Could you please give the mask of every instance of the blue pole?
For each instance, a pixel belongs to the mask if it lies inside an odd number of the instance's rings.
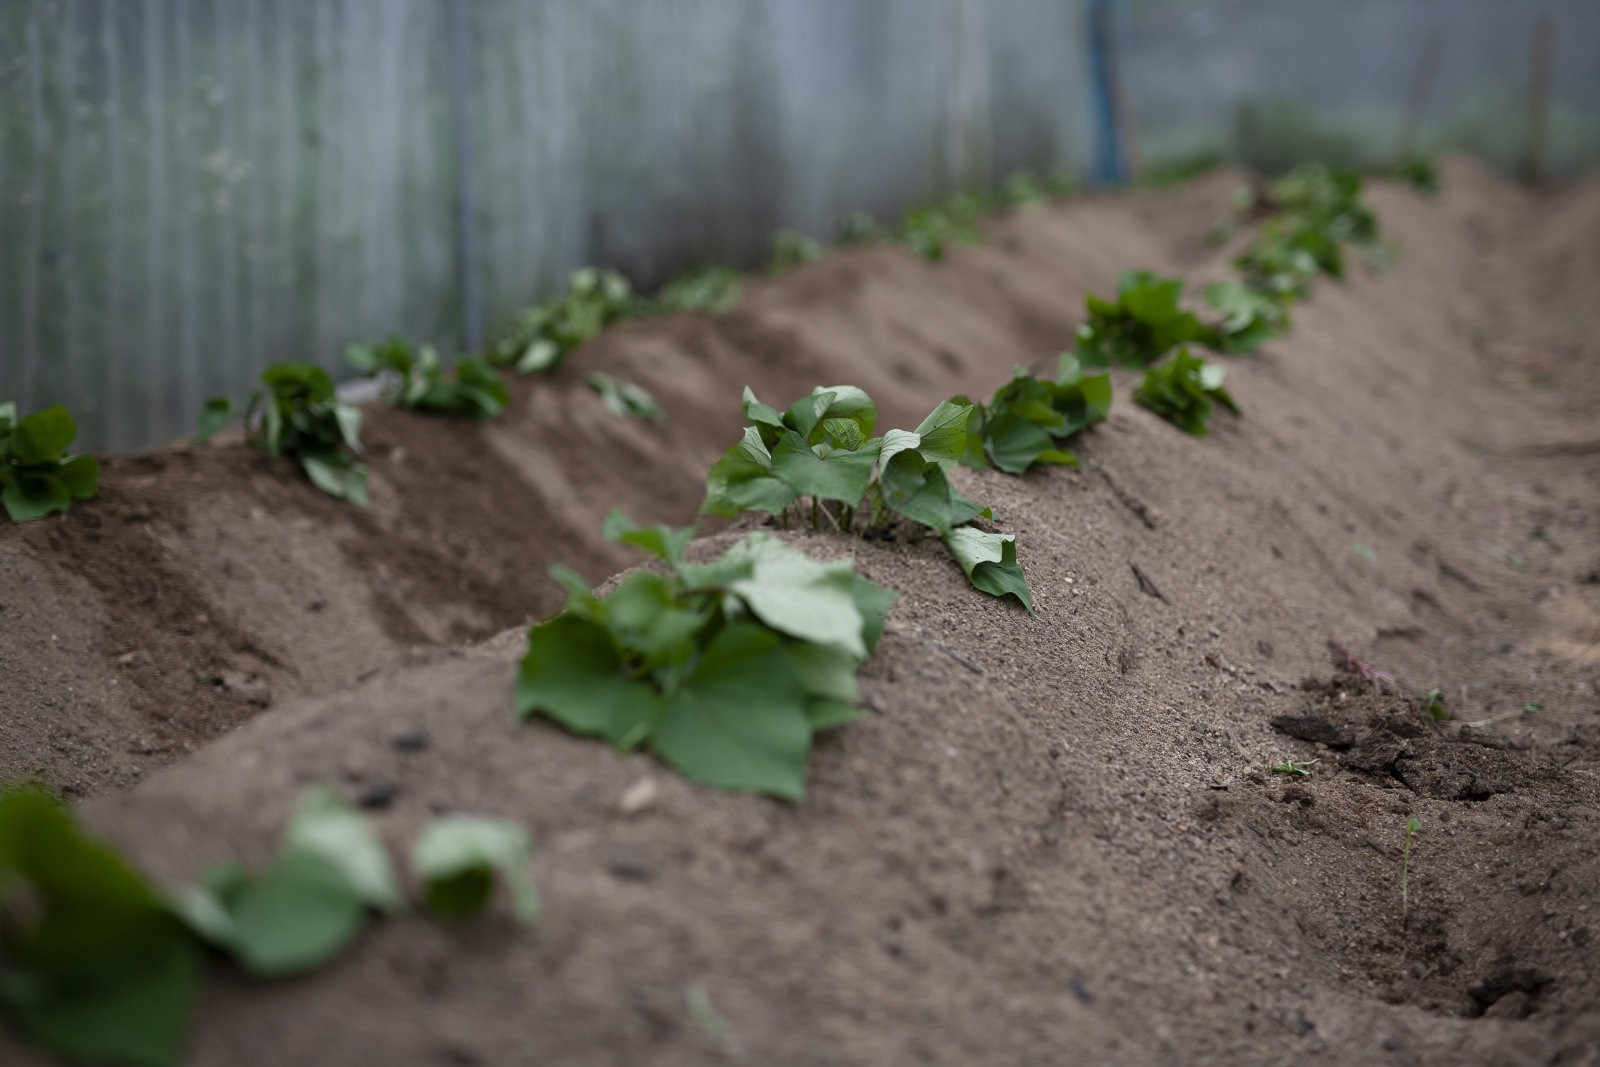
[[[1088,36],[1091,79],[1091,106],[1095,137],[1095,153],[1091,176],[1096,183],[1117,185],[1126,179],[1117,120],[1112,0],[1090,0],[1088,11]]]

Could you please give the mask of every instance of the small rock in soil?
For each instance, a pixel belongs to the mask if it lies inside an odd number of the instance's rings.
[[[1068,989],[1079,1002],[1085,1004],[1091,1003],[1094,998],[1093,994],[1089,991],[1081,978],[1074,976],[1068,980]]]
[[[369,810],[387,810],[396,798],[400,790],[398,786],[392,783],[380,782],[372,785],[359,795],[357,802],[361,808]]]
[[[625,881],[647,882],[653,878],[654,872],[650,865],[642,858],[632,853],[619,851],[611,855],[607,862],[607,870],[612,876]]]
[[[419,752],[427,749],[431,740],[425,729],[416,729],[394,735],[391,741],[392,747],[398,751],[410,753]]]

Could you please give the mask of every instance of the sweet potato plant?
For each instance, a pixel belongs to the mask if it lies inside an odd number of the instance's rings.
[[[98,488],[99,466],[92,455],[70,455],[68,451],[77,435],[77,424],[65,407],[58,405],[18,418],[15,402],[0,403],[0,501],[13,522],[22,523],[68,509],[72,501],[93,498]]]
[[[0,1012],[29,1040],[69,1061],[167,1066],[181,1062],[190,1017],[210,958],[225,959],[242,975],[266,980],[306,973],[332,960],[359,936],[374,915],[399,913],[406,905],[385,848],[365,817],[326,789],[308,790],[288,825],[277,858],[259,873],[228,863],[199,883],[168,891],[157,886],[112,847],[85,832],[54,797],[30,784],[0,790]],[[473,915],[485,906],[497,877],[508,886],[518,918],[531,921],[537,904],[526,872],[527,834],[514,823],[458,815],[430,823],[418,841],[412,864],[429,911],[454,917]]]
[[[973,467],[992,466],[1007,473],[1022,474],[1036,464],[1078,464],[1075,456],[1060,445],[1107,417],[1113,397],[1109,374],[1085,375],[1075,354],[1062,352],[1054,379],[1038,379],[1021,367],[1016,368],[1012,380],[997,390],[988,404],[973,404],[968,426],[968,450],[962,459]]]
[[[446,378],[436,351],[427,344],[416,352],[408,341],[391,338],[376,345],[351,345],[346,352],[347,364],[362,373],[381,376],[387,400],[396,406],[427,413],[461,416],[487,420],[500,413],[509,402],[509,393],[498,372],[481,359],[462,359],[455,365],[453,378]]]
[[[1207,329],[1193,314],[1179,307],[1184,282],[1180,279],[1164,278],[1148,271],[1128,271],[1120,277],[1116,300],[1110,302],[1091,293],[1085,297],[1087,320],[1078,328],[1076,354],[1083,365],[1098,368],[1115,366],[1139,369],[1149,366],[1177,345],[1207,340]]]
[[[551,370],[576,348],[599,334],[605,326],[636,310],[632,287],[626,277],[616,271],[585,267],[573,273],[566,293],[545,303],[530,307],[519,315],[506,335],[490,347],[486,360],[493,365],[513,367],[519,374],[532,374]]]
[[[1013,536],[967,528],[976,518],[992,519],[992,512],[960,494],[949,482],[947,472],[968,456],[973,405],[961,399],[943,402],[913,431],[897,429],[873,438],[877,409],[866,393],[853,385],[818,387],[782,412],[761,402],[747,386],[744,395],[745,428],[742,439],[720,458],[708,474],[703,512],[728,518],[752,510],[775,515],[786,526],[791,514],[803,520],[808,514],[813,528],[886,535],[895,524],[906,523],[913,534],[931,533],[941,538],[960,562],[965,549],[984,544],[986,553],[965,569],[974,587],[998,597],[1012,595],[1031,612],[1031,597],[1015,557]]]
[[[280,363],[269,366],[262,375],[263,388],[253,391],[244,418],[250,441],[268,450],[274,456],[289,456],[297,460],[311,482],[326,493],[364,507],[368,503],[367,468],[359,461],[361,412],[355,407],[338,401],[332,377],[322,368],[308,363]]]
[[[1222,383],[1225,375],[1224,368],[1190,355],[1186,347],[1180,347],[1168,361],[1153,368],[1147,373],[1134,394],[1134,400],[1186,432],[1198,436],[1208,433],[1208,421],[1214,400],[1238,415],[1240,409]]]
[[[631,572],[601,598],[576,574],[558,566],[552,572],[570,591],[562,613],[532,628],[517,680],[516,703],[521,716],[545,715],[576,733],[600,736],[622,749],[645,748],[690,778],[718,787],[801,798],[812,734],[862,715],[855,675],[878,641],[896,594],[857,575],[852,559],[818,562],[764,533],[751,534],[710,563],[690,563],[681,556],[693,529],[636,525],[614,511],[605,525],[605,536],[647,551],[662,567]]]

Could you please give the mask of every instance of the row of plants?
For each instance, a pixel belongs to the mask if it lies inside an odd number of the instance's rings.
[[[162,889],[109,844],[85,832],[68,809],[37,786],[19,785],[0,791],[0,1007],[20,1032],[39,1046],[73,1061],[166,1067],[180,1062],[196,1000],[207,971],[224,968],[254,980],[275,980],[310,972],[336,958],[377,917],[397,915],[410,907],[388,852],[366,818],[327,789],[313,788],[304,793],[285,830],[277,858],[259,872],[229,862],[195,884]],[[503,820],[452,814],[427,824],[410,850],[409,865],[420,910],[447,922],[468,919],[488,906],[497,880],[506,886],[515,917],[532,923],[539,907],[527,870],[531,847],[523,827]]]
[[[1049,378],[1019,368],[984,404],[953,396],[915,427],[876,434],[877,406],[858,386],[819,387],[780,411],[744,389],[742,437],[708,471],[702,513],[730,519],[754,511],[783,529],[797,523],[848,537],[940,540],[974,589],[1034,611],[1014,535],[994,529],[993,511],[956,490],[950,475],[961,465],[1020,475],[1039,465],[1077,463],[1069,444],[1109,414],[1112,366],[1147,370],[1133,397],[1189,433],[1203,433],[1213,401],[1237,411],[1218,368],[1189,355],[1188,344],[1245,353],[1288,327],[1288,306],[1320,271],[1338,276],[1340,244],[1373,239],[1377,226],[1344,176],[1306,172],[1288,176],[1271,189],[1277,211],[1237,264],[1243,278],[1208,287],[1206,299],[1223,317],[1209,324],[1181,307],[1182,282],[1135,271],[1123,277],[1115,300],[1087,297],[1087,320]],[[602,533],[651,557],[602,596],[571,570],[552,569],[570,595],[561,613],[531,628],[515,684],[515,712],[654,755],[697,782],[801,799],[813,736],[863,715],[857,673],[878,644],[898,593],[860,575],[850,557],[819,562],[764,530],[748,533],[712,560],[690,559],[694,527],[640,526],[614,511]],[[308,971],[335,957],[371,919],[406,907],[388,855],[362,816],[326,790],[307,794],[289,825],[277,861],[260,873],[228,865],[197,885],[163,892],[42,791],[24,785],[0,794],[0,1006],[37,1043],[74,1059],[161,1064],[177,1062],[203,965],[209,959],[263,980]],[[445,376],[435,353],[397,341],[352,349],[352,365],[378,376],[388,402],[419,411],[492,419],[508,402],[497,368],[545,371],[626,311],[631,294],[620,275],[581,272],[563,299],[525,316],[500,347]],[[357,409],[339,401],[327,371],[304,363],[270,367],[244,414],[253,440],[273,453],[294,457],[317,487],[358,504],[367,498]],[[531,921],[536,905],[526,874],[528,838],[518,825],[454,816],[429,825],[413,848],[411,866],[423,911],[457,919],[482,910],[499,875],[511,888],[516,914]],[[0,480],[12,518],[46,514],[93,493],[94,459],[67,454],[76,429],[61,408],[20,419],[9,406],[0,409]],[[607,404],[645,415],[654,403],[605,378],[595,387]],[[208,405],[202,434],[227,421],[231,405]],[[1285,278],[1257,267],[1282,258]]]
[[[1208,323],[1181,306],[1183,282],[1140,271],[1123,275],[1114,301],[1089,294],[1075,350],[1059,355],[1055,375],[1042,379],[1022,367],[983,404],[958,395],[940,404],[915,428],[876,432],[877,408],[867,392],[853,385],[819,386],[781,410],[743,389],[744,432],[707,473],[702,514],[729,519],[756,512],[781,529],[807,523],[812,531],[867,538],[940,539],[975,590],[1034,609],[1013,535],[993,529],[993,511],[956,490],[949,475],[959,465],[1020,475],[1040,464],[1076,464],[1069,442],[1107,417],[1113,399],[1110,373],[1087,374],[1085,367],[1145,369],[1133,399],[1190,434],[1204,434],[1214,405],[1240,410],[1223,383],[1224,369],[1189,353],[1190,343],[1225,353],[1247,353],[1288,328],[1288,304],[1317,271],[1339,276],[1337,255],[1324,253],[1297,267],[1293,287],[1258,280],[1248,269],[1289,233],[1301,244],[1332,247],[1376,239],[1376,221],[1360,199],[1360,177],[1305,167],[1269,187],[1278,210],[1236,264],[1244,277],[1207,286],[1204,295],[1221,317]],[[876,642],[894,595],[856,575],[851,559],[818,564],[765,533],[751,534],[713,564],[687,564],[682,557],[694,528],[637,527],[614,513],[604,533],[650,552],[662,569],[633,572],[602,600],[569,570],[554,570],[572,594],[563,613],[531,630],[519,677],[517,708],[628,749],[643,745],[687,776],[713,785],[800,797],[811,733],[857,717],[854,674]]]

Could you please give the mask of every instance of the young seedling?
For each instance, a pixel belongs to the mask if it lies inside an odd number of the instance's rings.
[[[899,239],[917,254],[930,261],[941,261],[952,243],[977,245],[982,242],[982,235],[977,223],[985,212],[985,205],[979,197],[970,193],[957,193],[942,203],[915,209],[907,214],[900,227]]]
[[[771,273],[780,273],[819,259],[822,252],[820,244],[814,239],[798,231],[787,229],[779,231],[774,237],[772,258],[769,267]]]
[[[496,366],[512,366],[521,374],[533,374],[552,370],[574,350],[597,335],[609,324],[637,310],[629,281],[618,272],[587,267],[573,273],[566,294],[545,303],[528,308],[519,315],[508,334],[490,348],[487,361]]]
[[[968,426],[969,448],[962,461],[977,467],[992,466],[1007,473],[1022,474],[1037,463],[1077,465],[1076,456],[1060,446],[1079,433],[1104,420],[1111,406],[1112,390],[1109,374],[1085,375],[1075,355],[1062,352],[1055,379],[1037,379],[1021,367],[1015,369],[1013,380],[1000,388],[987,405],[973,404]],[[967,403],[964,397],[955,397],[954,402]]]
[[[1237,404],[1222,384],[1225,372],[1220,365],[1205,363],[1197,357],[1190,356],[1186,348],[1180,347],[1167,362],[1149,370],[1134,394],[1135,401],[1191,435],[1206,435],[1213,400],[1236,414],[1240,413]]]
[[[18,419],[15,402],[0,403],[0,500],[12,521],[18,523],[39,519],[56,512],[66,512],[72,501],[92,499],[98,488],[99,468],[94,456],[67,454],[77,434],[76,423],[65,407],[57,405]]]
[[[758,791],[789,799],[801,798],[812,734],[860,716],[856,671],[875,647],[896,594],[859,576],[849,558],[819,563],[763,533],[751,534],[708,565],[686,562],[681,555],[694,531],[661,526],[639,527],[614,511],[605,524],[606,537],[641,548],[664,565],[663,570],[634,570],[602,599],[579,576],[559,566],[551,571],[571,592],[563,613],[532,628],[518,678],[516,702],[519,715],[546,715],[574,732],[601,736],[623,750],[642,746],[696,781],[728,789]]]
[[[233,410],[232,400],[226,396],[214,396],[205,401],[192,439],[195,444],[205,444],[230,421]]]
[[[1255,351],[1263,342],[1287,332],[1289,325],[1289,314],[1284,300],[1267,294],[1240,281],[1229,281],[1211,283],[1203,290],[1207,302],[1225,316],[1212,328],[1206,342],[1209,347],[1231,354],[1245,354]]]
[[[1435,160],[1427,156],[1414,156],[1395,165],[1390,172],[1392,176],[1409,184],[1419,191],[1430,196],[1438,194],[1441,187]]]
[[[746,387],[743,408],[748,422],[742,438],[709,471],[703,512],[729,518],[751,510],[775,515],[786,527],[791,510],[803,520],[808,514],[813,528],[852,532],[859,526],[865,536],[886,535],[890,526],[902,519],[943,539],[975,587],[996,596],[1014,595],[1031,613],[1031,599],[1015,556],[1014,538],[965,526],[977,518],[992,518],[992,512],[960,495],[950,484],[946,473],[971,453],[972,404],[960,399],[943,402],[913,431],[896,429],[872,438],[877,409],[863,390],[848,385],[817,388],[782,412],[763,403]]]
[[[1121,276],[1115,301],[1107,301],[1091,293],[1086,296],[1087,319],[1077,330],[1077,354],[1084,366],[1144,368],[1149,366],[1175,347],[1190,342],[1207,342],[1209,330],[1191,313],[1179,307],[1183,280],[1163,278],[1146,271],[1129,271]]]
[[[666,414],[649,392],[639,385],[623,381],[603,372],[593,372],[586,382],[600,397],[605,406],[615,415],[625,418],[635,417],[660,422],[666,420]]]
[[[652,310],[661,313],[679,313],[698,312],[715,315],[725,314],[737,306],[741,295],[741,285],[738,274],[729,268],[719,267],[709,267],[688,273],[669,282],[660,289],[654,298]]]
[[[1409,859],[1412,847],[1413,836],[1420,828],[1420,822],[1414,817],[1408,819],[1405,825],[1405,831],[1401,888],[1402,894],[1402,927],[1407,920],[1409,902],[1408,895]]]
[[[1291,759],[1274,764],[1268,768],[1271,773],[1293,776],[1308,777],[1312,774],[1309,768],[1319,761],[1315,759],[1307,761],[1296,761]]]
[[[839,225],[838,243],[842,245],[851,245],[880,240],[886,236],[886,229],[872,214],[862,211],[855,211],[846,216]]]
[[[1452,717],[1446,706],[1443,691],[1437,688],[1432,688],[1426,694],[1424,707],[1427,714],[1436,722],[1448,721]]]
[[[430,346],[423,346],[419,352],[414,352],[410,343],[400,339],[392,338],[377,345],[351,345],[346,352],[346,360],[355,370],[382,378],[387,400],[396,406],[427,413],[471,417],[486,421],[499,413],[509,404],[509,393],[498,373],[482,359],[463,359],[457,363],[453,379],[445,379],[437,352]]]
[[[358,461],[360,410],[338,401],[332,379],[321,367],[303,363],[279,363],[268,367],[262,374],[263,388],[253,392],[244,418],[251,442],[267,449],[274,456],[284,455],[297,459],[311,482],[326,493],[364,507],[368,502],[366,466]]]

